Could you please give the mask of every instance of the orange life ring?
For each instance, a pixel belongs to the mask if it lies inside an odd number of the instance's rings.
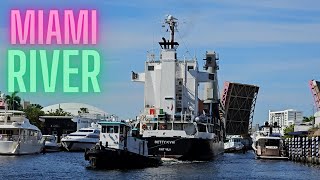
[[[147,125],[145,124],[143,124],[142,127],[143,130],[147,129]]]

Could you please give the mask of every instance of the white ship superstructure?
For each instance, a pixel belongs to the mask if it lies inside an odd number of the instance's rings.
[[[168,26],[171,37],[168,42],[164,37],[160,43],[161,49],[159,60],[151,59],[147,60],[145,64],[145,73],[139,73],[132,72],[132,80],[135,82],[140,82],[144,83],[144,112],[138,117],[140,133],[142,137],[147,139],[149,144],[149,154],[155,154],[165,156],[170,156],[182,159],[207,159],[223,151],[223,142],[224,126],[219,114],[218,83],[217,77],[218,63],[218,58],[215,52],[206,52],[205,59],[204,71],[199,71],[199,66],[196,59],[184,60],[178,59],[177,52],[178,43],[174,41],[174,37],[177,26],[177,19],[170,15],[164,21]],[[203,100],[199,100],[199,85],[204,82]]]

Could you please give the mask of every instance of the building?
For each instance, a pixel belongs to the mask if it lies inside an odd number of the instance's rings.
[[[58,136],[58,143],[64,135],[77,131],[81,128],[90,127],[91,123],[95,123],[101,120],[109,118],[108,113],[96,107],[87,104],[81,103],[62,103],[58,104],[50,105],[41,109],[46,113],[55,112],[57,108],[62,110],[71,114],[68,116],[42,116],[38,119],[44,123],[42,130],[42,134],[54,135]]]
[[[56,135],[59,143],[63,136],[76,131],[77,129],[77,123],[73,121],[73,116],[40,116],[39,119],[41,121],[45,124],[43,126],[41,129],[42,133],[46,135]]]
[[[274,124],[275,122],[280,126],[282,131],[281,133],[283,134],[283,130],[287,127],[294,124],[299,123],[301,123],[303,119],[303,115],[302,111],[298,111],[293,109],[286,109],[288,110],[278,111],[273,111],[269,110],[269,119],[268,121],[270,125]]]
[[[23,105],[22,103],[23,109],[25,109],[29,106],[31,105],[30,101],[23,101]]]
[[[319,111],[315,113],[314,116],[315,118],[314,127],[316,127],[320,128],[320,111]]]

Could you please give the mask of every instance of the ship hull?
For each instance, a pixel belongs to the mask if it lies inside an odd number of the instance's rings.
[[[217,142],[212,139],[185,138],[171,137],[151,137],[149,138],[145,138],[148,142],[149,151],[148,152],[149,155],[159,155],[166,158],[173,158],[181,160],[198,160],[203,161],[210,160],[224,151],[223,142]]]
[[[92,142],[76,141],[64,141],[62,142],[61,143],[62,147],[68,151],[85,151],[85,149],[89,149],[93,147],[94,147],[94,145],[98,142]]]
[[[161,157],[150,157],[138,154],[128,151],[119,149],[107,148],[98,145],[93,148],[85,152],[85,160],[88,160],[90,164],[90,167],[96,169],[133,169],[137,168],[154,167],[160,166],[162,162],[160,158]]]
[[[4,141],[0,142],[0,155],[22,155],[35,154],[40,153],[43,147],[43,144],[39,142],[41,141],[35,142],[23,142],[19,143],[16,141]]]

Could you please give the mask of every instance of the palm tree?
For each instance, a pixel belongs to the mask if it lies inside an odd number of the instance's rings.
[[[45,115],[45,113],[41,110],[42,106],[38,104],[33,104],[29,106],[24,109],[25,114],[26,116],[32,124],[36,125],[39,129],[43,128],[44,123],[39,120],[39,117]]]
[[[6,95],[5,98],[5,100],[8,105],[8,109],[11,110],[22,110],[21,99],[19,96],[17,96],[18,91],[16,91],[12,93],[10,97],[10,95]]]

